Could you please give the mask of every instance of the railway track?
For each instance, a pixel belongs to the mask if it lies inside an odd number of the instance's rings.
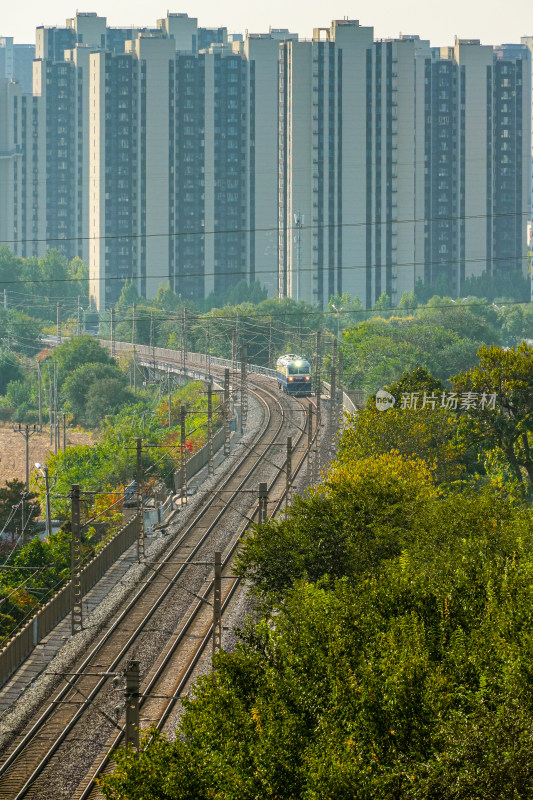
[[[279,508],[285,489],[284,452],[278,445],[283,444],[287,435],[297,433],[293,457],[296,469],[304,461],[306,450],[303,405],[298,399],[281,396],[272,390],[267,380],[254,375],[252,392],[263,407],[265,424],[257,439],[216,491],[203,497],[194,518],[158,562],[148,566],[150,576],[134,593],[127,605],[100,636],[86,657],[63,680],[64,684],[41,712],[36,721],[19,735],[0,759],[0,800],[82,798],[99,796],[93,780],[107,766],[109,753],[119,744],[124,720],[113,712],[119,698],[110,678],[122,670],[129,659],[138,658],[141,666],[141,728],[153,723],[163,726],[187,684],[210,639],[212,621],[209,599],[213,583],[205,581],[199,562],[212,563],[214,549],[223,551],[223,609],[240,588],[231,571],[234,553],[253,513],[258,482],[267,480],[270,488],[270,511]],[[196,597],[191,607],[191,595]]]

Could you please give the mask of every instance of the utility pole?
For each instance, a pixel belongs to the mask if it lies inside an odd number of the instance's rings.
[[[115,326],[114,313],[114,309],[112,306],[110,309],[110,329],[111,351],[111,356],[114,357],[115,355]]]
[[[337,391],[337,370],[336,366],[337,362],[337,339],[334,337],[333,344],[333,352],[331,364],[330,378],[331,390],[330,404],[331,410],[330,412],[331,416],[331,429],[333,435],[336,432],[338,420],[338,413],[337,404],[338,400]]]
[[[133,389],[136,394],[136,359],[135,336],[136,314],[136,306],[134,302],[132,310],[132,338],[133,360]]]
[[[230,423],[230,387],[229,368],[224,368],[224,425],[225,429],[224,448],[224,455],[227,456],[230,452],[230,440],[231,436]]]
[[[80,319],[81,315],[80,300],[80,296],[78,296],[77,299],[77,320],[76,335],[80,337],[81,328]]]
[[[297,211],[294,215],[294,223],[296,228],[297,256],[297,265],[296,288],[296,300],[300,301],[300,283],[301,261],[301,234],[304,218],[300,211]]]
[[[207,331],[206,338],[207,336],[206,347],[207,373],[208,380],[210,381],[211,375],[211,364],[210,341],[210,322],[208,319],[207,324]]]
[[[83,630],[81,573],[82,554],[81,549],[80,501],[80,484],[72,484],[71,489],[71,635]]]
[[[285,503],[285,507],[286,511],[291,501],[292,470],[292,437],[288,435],[287,440],[286,470],[286,480]]]
[[[142,480],[143,476],[142,463],[142,438],[136,438],[136,479],[137,501],[137,505],[139,520],[139,528],[137,542],[137,555],[139,563],[144,557],[144,547],[145,543],[144,532],[144,514],[142,492]]]
[[[241,350],[241,409],[240,430],[241,434],[245,433],[247,420],[248,400],[247,373],[247,347],[245,344]]]
[[[36,426],[34,425],[30,427],[27,423],[23,428],[20,423],[19,423],[17,428],[13,428],[14,432],[21,434],[25,440],[25,490],[27,494],[29,491],[29,477],[30,473],[29,466],[29,438],[37,432]]]
[[[42,381],[41,364],[39,361],[37,365],[38,369],[38,411],[39,429],[42,433]]]
[[[57,454],[58,450],[58,441],[59,437],[58,422],[58,406],[57,399],[58,401],[57,388],[57,364],[58,363],[54,362],[54,453]]]
[[[53,399],[53,389],[51,369],[49,364],[48,371],[49,393],[49,446],[52,447],[53,441],[53,427],[52,429],[53,421]]]
[[[268,368],[272,368],[272,330],[273,322],[272,317],[270,317],[269,322],[269,330],[268,353]]]
[[[322,388],[321,371],[321,335],[319,330],[316,337],[316,422],[315,445],[315,456],[313,461],[314,481],[318,481],[320,470],[320,444],[321,422],[321,392]]]
[[[258,524],[265,524],[267,521],[268,495],[268,484],[264,482],[259,483],[258,498]]]
[[[308,483],[312,483],[313,477],[312,443],[313,435],[313,406],[310,400],[309,402],[308,411],[307,445],[307,465]]]
[[[222,576],[221,555],[221,551],[215,551],[214,558],[214,583],[213,606],[213,623],[212,648],[213,656],[221,648],[222,625],[221,600],[221,580]]]
[[[66,450],[66,415],[64,411],[62,413],[63,433],[63,452],[67,451]]]
[[[24,544],[26,542],[25,529],[25,502],[26,498],[29,493],[29,438],[36,432],[36,428],[35,424],[30,430],[30,426],[26,424],[23,429],[20,423],[19,423],[17,428],[12,429],[23,436],[25,440],[25,490],[22,494],[21,499],[21,523],[23,542]]]
[[[170,429],[171,425],[172,398],[171,393],[171,375],[169,367],[167,372],[168,392],[168,426]]]
[[[210,476],[214,474],[213,449],[213,435],[212,418],[213,414],[212,397],[212,385],[210,381],[207,385],[207,401],[208,405],[207,412],[207,434],[208,456],[208,473]]]
[[[139,661],[131,660],[127,664],[126,673],[125,700],[126,712],[125,741],[126,747],[132,747],[138,755],[139,749],[139,697],[140,691]]]
[[[184,307],[182,318],[182,369],[184,375],[186,368],[187,352],[187,311]]]
[[[180,434],[181,456],[181,502],[182,506],[187,503],[187,485],[186,462],[186,411],[185,406],[182,405],[180,411]]]
[[[237,330],[232,331],[232,350],[231,354],[232,366],[232,374],[233,380],[235,380],[235,376],[237,369]]]
[[[58,344],[61,344],[62,340],[61,328],[61,324],[60,313],[61,305],[58,301],[56,311],[56,320],[57,340]]]
[[[52,534],[52,523],[51,512],[50,495],[49,476],[48,469],[46,466],[41,468],[44,476],[45,482],[46,509],[46,523],[47,535],[49,538]]]
[[[343,418],[343,392],[342,388],[343,374],[343,354],[342,347],[340,347],[338,353],[338,373],[337,377],[338,381],[338,402],[340,421],[342,426]]]

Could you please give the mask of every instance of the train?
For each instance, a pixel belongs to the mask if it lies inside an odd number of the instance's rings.
[[[309,362],[301,356],[294,354],[287,354],[278,358],[276,365],[278,388],[289,394],[299,396],[310,396],[312,392],[312,381],[311,366]]]

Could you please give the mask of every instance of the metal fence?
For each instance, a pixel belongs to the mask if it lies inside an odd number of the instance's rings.
[[[4,683],[35,647],[71,610],[71,585],[70,580],[42,607],[16,635],[12,637],[0,651],[0,687]],[[135,516],[114,536],[86,566],[82,571],[81,577],[82,593],[86,594],[97,582],[114,562],[136,541],[139,530],[139,517]]]

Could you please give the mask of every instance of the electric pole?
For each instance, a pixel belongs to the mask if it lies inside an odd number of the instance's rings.
[[[338,401],[340,421],[341,425],[343,421],[343,392],[342,388],[343,374],[343,354],[342,347],[340,347],[338,353],[338,373],[337,377],[338,387]]]
[[[300,283],[301,261],[301,234],[304,218],[300,211],[299,211],[294,214],[294,223],[296,228],[297,256],[297,265],[296,288],[296,300],[300,301]]]
[[[287,440],[286,468],[286,480],[285,503],[286,510],[290,504],[291,498],[292,469],[292,437],[288,435]]]
[[[213,656],[221,648],[222,627],[221,598],[221,580],[222,576],[221,555],[221,551],[215,551],[214,558],[214,583],[213,606],[213,624],[212,647]]]
[[[307,445],[307,465],[308,483],[312,483],[313,477],[312,441],[313,437],[313,405],[309,400],[308,413]]]
[[[61,305],[58,301],[56,309],[56,323],[57,341],[60,346],[62,341],[61,324],[60,313]]]
[[[184,406],[181,406],[180,413],[180,434],[181,456],[181,502],[182,506],[187,503],[187,485],[186,462],[186,410]]]
[[[54,362],[54,453],[57,454],[58,450],[58,441],[59,437],[58,422],[57,383],[57,364],[58,363]]]
[[[144,532],[144,514],[142,492],[142,480],[143,476],[142,463],[142,438],[136,438],[136,479],[137,503],[139,522],[139,528],[137,542],[137,555],[139,563],[144,557],[144,547],[145,543]]]
[[[207,326],[207,332],[206,351],[207,369],[207,373],[208,379],[210,382],[211,374],[211,364],[210,341],[210,322],[208,319]]]
[[[334,337],[333,344],[333,351],[330,374],[331,374],[330,381],[331,386],[330,399],[331,430],[333,435],[336,432],[338,419],[337,400],[338,402],[337,389],[337,372],[336,368],[337,358],[337,339]]]
[[[320,444],[321,422],[321,393],[322,389],[321,370],[321,335],[319,330],[316,336],[316,421],[315,444],[315,451],[313,463],[314,481],[318,481],[320,470]]]
[[[29,466],[29,438],[37,432],[36,426],[34,425],[30,427],[27,423],[23,428],[20,423],[19,423],[17,428],[13,428],[14,432],[21,434],[25,440],[25,490],[27,494],[29,491],[29,477],[30,473]]]
[[[184,307],[182,317],[182,369],[184,375],[186,370],[187,350],[187,309]]]
[[[237,370],[237,330],[235,329],[232,333],[232,351],[231,355],[232,365],[232,375],[234,381],[235,379],[235,374]]]
[[[51,372],[50,365],[48,368],[49,395],[49,446],[52,447],[53,441],[53,388]]]
[[[268,368],[272,368],[272,330],[273,322],[272,317],[270,317],[269,322],[269,331],[268,354]]]
[[[139,665],[139,661],[131,660],[127,662],[126,675],[126,683],[125,692],[126,712],[125,741],[126,747],[132,747],[138,755],[139,747],[139,693],[140,688]]]
[[[171,428],[172,416],[172,406],[171,383],[171,377],[170,368],[168,368],[167,374],[168,406],[168,427]]]
[[[73,635],[83,629],[82,604],[81,569],[82,558],[81,545],[80,504],[80,485],[74,483],[71,487],[71,633]]]
[[[224,448],[224,455],[227,456],[230,452],[230,440],[231,436],[230,423],[230,385],[229,368],[224,368],[224,425],[225,429]]]
[[[76,336],[80,336],[81,327],[80,320],[81,313],[80,304],[80,296],[78,296],[77,299],[77,321],[76,332]]]
[[[247,420],[248,400],[247,375],[247,347],[245,344],[241,350],[241,410],[240,431],[242,435],[245,432]]]
[[[136,392],[136,358],[135,337],[136,315],[136,306],[134,302],[132,309],[132,338],[133,360],[133,388],[135,394]]]
[[[207,434],[208,456],[208,473],[210,476],[214,474],[213,451],[213,435],[212,418],[213,414],[212,397],[212,386],[210,381],[207,386],[207,401],[208,405],[207,412]]]
[[[37,365],[38,369],[38,411],[39,429],[42,433],[42,379],[41,364],[39,361]]]
[[[267,521],[268,491],[268,484],[264,482],[259,483],[258,498],[258,524],[265,524]]]
[[[115,326],[114,313],[114,309],[112,306],[110,309],[110,328],[111,350],[111,356],[114,357],[115,355]]]

